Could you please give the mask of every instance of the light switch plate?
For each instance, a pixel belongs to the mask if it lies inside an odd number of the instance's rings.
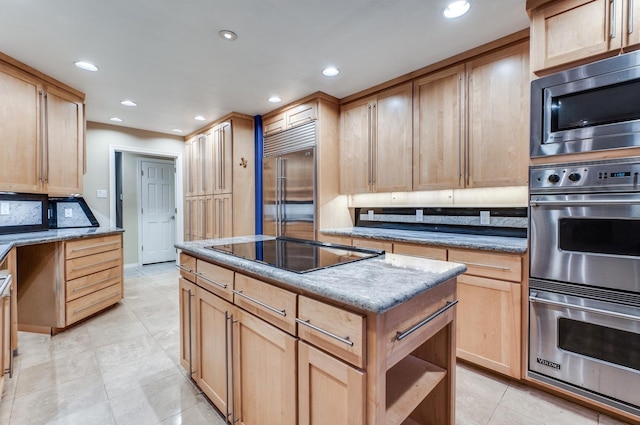
[[[107,198],[107,190],[103,189],[98,189],[96,193],[96,197],[99,198]]]
[[[422,222],[423,220],[423,210],[421,209],[417,209],[416,212],[416,221],[418,222]]]
[[[10,213],[10,203],[8,202],[1,202],[0,205],[0,215],[9,215]]]
[[[65,218],[72,218],[73,216],[73,209],[71,208],[64,208],[64,214]]]
[[[490,211],[480,211],[480,224],[483,225],[490,225]]]

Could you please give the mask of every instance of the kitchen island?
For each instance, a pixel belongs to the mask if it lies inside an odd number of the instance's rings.
[[[295,273],[207,248],[212,245],[225,246],[238,243],[274,239],[265,235],[175,244],[182,251],[180,260],[181,316],[181,362],[196,383],[229,421],[250,424],[454,424],[456,277],[467,269],[465,265],[391,254],[304,273]]]

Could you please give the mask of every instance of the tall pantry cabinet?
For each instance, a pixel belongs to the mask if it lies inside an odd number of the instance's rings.
[[[254,234],[255,182],[254,124],[252,117],[235,113],[231,113],[195,134],[186,138],[185,147],[185,172],[184,237],[185,241],[228,237]]]
[[[0,92],[3,96],[0,100],[0,141],[3,147],[4,165],[0,171],[0,191],[7,191],[37,193],[47,193],[51,195],[66,195],[82,193],[82,183],[84,171],[84,95],[64,85],[54,85],[53,80],[47,79],[39,73],[5,56],[0,54]]]

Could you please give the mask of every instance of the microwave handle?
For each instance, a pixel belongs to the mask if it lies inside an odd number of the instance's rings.
[[[537,297],[537,292],[533,292],[529,297],[529,301],[532,303],[538,303],[567,308],[570,308],[576,310],[603,315],[620,319],[636,321],[640,322],[640,317],[632,315],[621,313],[604,310],[596,308],[573,304],[550,300]]]

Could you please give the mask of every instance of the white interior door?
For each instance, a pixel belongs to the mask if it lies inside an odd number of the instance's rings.
[[[148,264],[175,260],[175,189],[174,184],[175,170],[173,161],[147,160],[140,160],[141,176],[141,264]]]

